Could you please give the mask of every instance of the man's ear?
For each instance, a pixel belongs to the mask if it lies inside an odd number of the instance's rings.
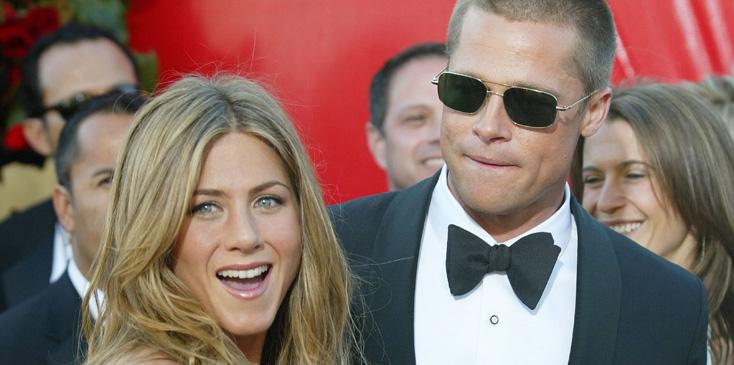
[[[377,128],[369,121],[368,121],[365,126],[367,136],[367,140],[370,151],[374,159],[378,166],[384,170],[386,169],[386,144],[385,137],[382,132],[382,131]]]
[[[44,121],[39,118],[28,118],[23,121],[22,124],[23,133],[26,140],[33,150],[42,155],[47,157],[52,155],[53,151],[46,126],[44,125]]]
[[[581,136],[588,137],[596,133],[606,118],[610,106],[612,95],[612,91],[610,87],[606,87],[598,92],[590,98],[588,109],[587,111],[588,115],[581,127]]]
[[[66,232],[73,233],[74,229],[74,208],[71,193],[64,187],[60,185],[56,185],[52,194],[52,202],[56,216]]]

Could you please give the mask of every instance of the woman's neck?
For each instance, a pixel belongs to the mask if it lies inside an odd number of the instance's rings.
[[[265,341],[265,334],[257,335],[236,337],[235,341],[238,347],[246,357],[248,361],[255,365],[260,364]]]

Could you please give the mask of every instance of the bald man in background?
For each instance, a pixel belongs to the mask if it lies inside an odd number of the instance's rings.
[[[53,206],[64,229],[70,233],[70,240],[73,254],[67,269],[60,279],[37,294],[0,315],[0,364],[32,365],[39,364],[75,364],[80,333],[80,302],[88,289],[92,263],[98,251],[104,224],[116,159],[133,118],[133,114],[142,106],[142,98],[134,94],[123,94],[113,93],[93,99],[62,127],[55,164],[58,183],[53,192]]]
[[[116,91],[134,92],[138,83],[137,68],[131,52],[108,32],[93,26],[77,24],[69,24],[38,40],[31,48],[24,61],[21,78],[20,95],[28,118],[22,122],[24,135],[33,150],[47,159],[46,167],[42,172],[17,174],[7,167],[3,171],[3,181],[0,187],[0,200],[5,210],[12,201],[19,205],[18,199],[29,199],[32,194],[40,203],[10,217],[0,224],[0,287],[0,312],[39,291],[59,279],[65,271],[71,252],[62,227],[57,221],[50,199],[43,199],[49,196],[53,188],[53,168],[50,163],[56,149],[60,131],[64,124],[84,102],[94,96]],[[19,187],[23,188],[34,185],[32,190],[25,189],[23,193],[18,192]]]

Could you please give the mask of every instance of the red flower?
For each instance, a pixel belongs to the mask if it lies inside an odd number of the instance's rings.
[[[33,41],[33,39],[29,33],[23,28],[22,24],[11,24],[16,22],[10,22],[12,23],[0,26],[0,47],[3,51],[5,57],[12,59],[21,59],[24,57]]]
[[[16,14],[15,10],[10,3],[6,2],[5,2],[3,7],[4,17],[6,22],[10,22],[15,20],[16,18]]]
[[[59,28],[60,24],[59,17],[55,8],[51,7],[33,6],[28,11],[25,18],[25,27],[27,31],[34,40]]]
[[[40,37],[48,33],[57,29],[60,25],[59,17],[55,9],[51,7],[32,6],[28,11],[24,18],[18,18],[15,13],[12,7],[5,4],[4,10],[6,18],[4,24],[0,25],[0,48],[2,48],[4,56],[11,59],[20,60],[24,57],[32,44]]]
[[[19,151],[27,149],[29,146],[27,142],[24,137],[21,123],[17,123],[10,128],[5,134],[3,143],[6,149],[10,151]]]

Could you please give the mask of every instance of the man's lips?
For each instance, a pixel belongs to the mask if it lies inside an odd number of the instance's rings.
[[[494,158],[490,158],[476,155],[466,155],[466,157],[475,162],[479,164],[491,167],[512,167],[517,166],[510,162],[503,160]]]

